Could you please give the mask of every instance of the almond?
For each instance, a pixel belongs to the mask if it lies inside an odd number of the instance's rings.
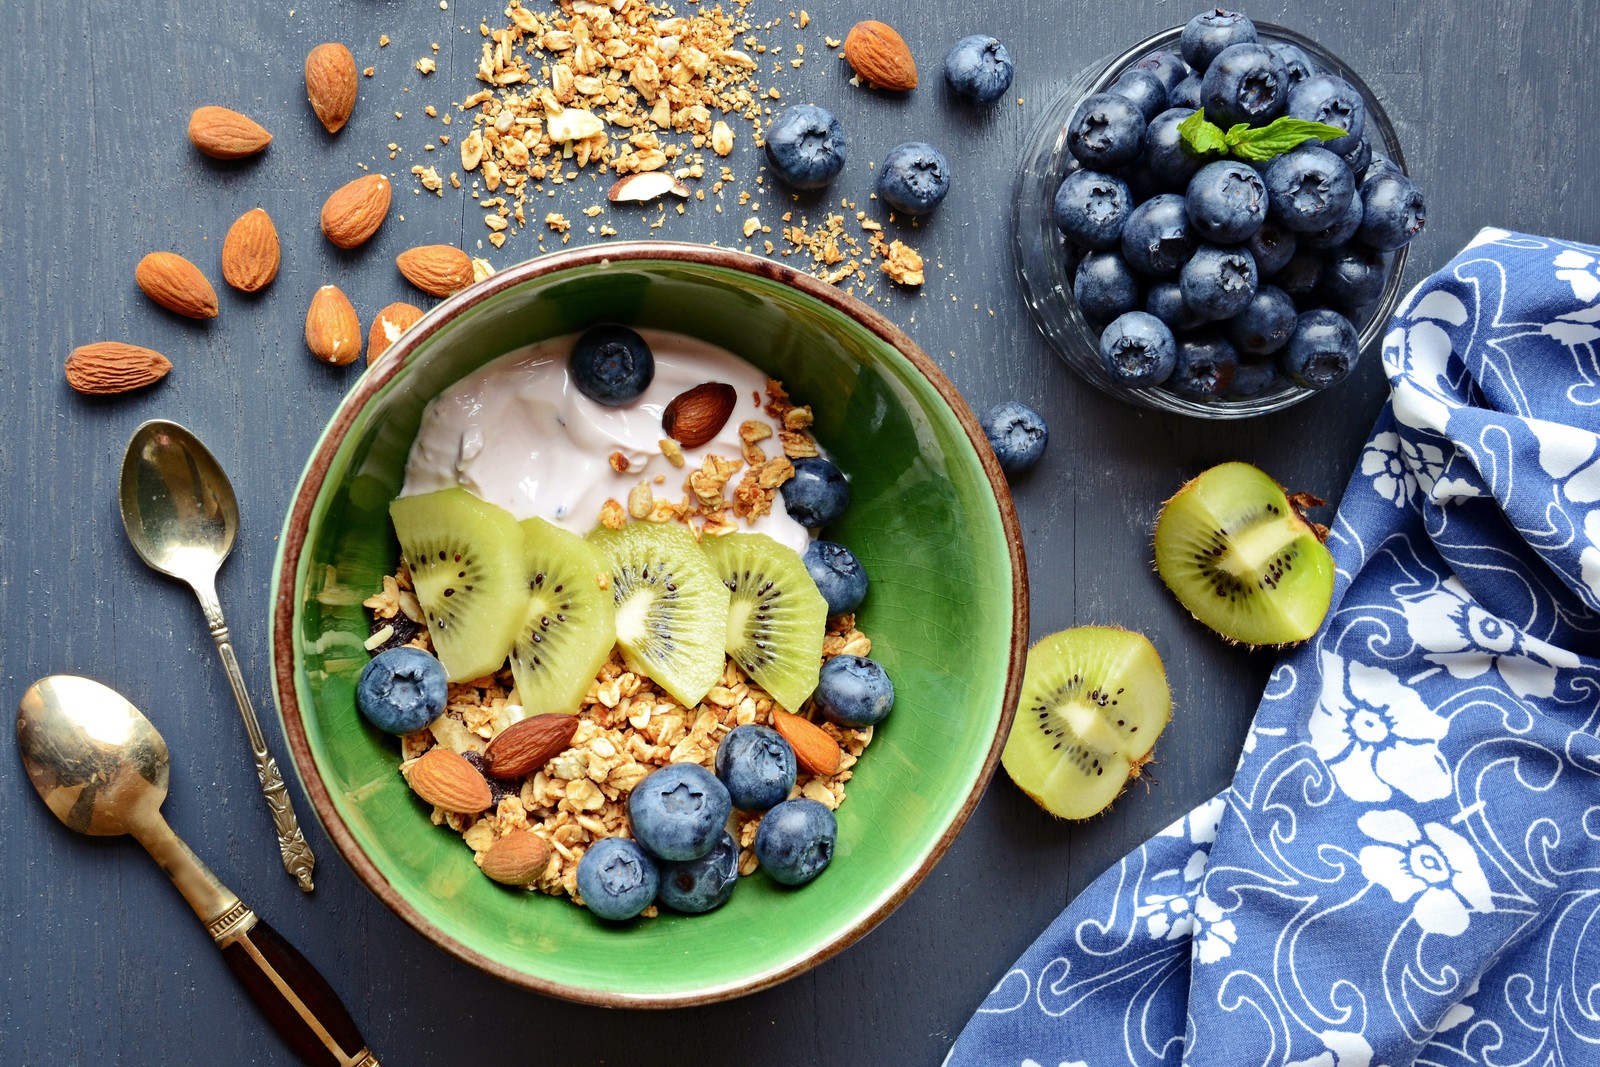
[[[361,329],[357,313],[349,300],[337,286],[324,285],[313,295],[305,321],[305,340],[312,354],[322,361],[336,366],[351,363],[361,351]]]
[[[516,831],[496,840],[479,858],[480,869],[492,880],[506,885],[521,886],[532,884],[547,868],[551,852],[549,845],[540,836],[528,831]]]
[[[918,79],[915,63],[908,46],[897,32],[885,23],[869,20],[858,23],[848,32],[843,45],[845,58],[858,75],[878,88],[895,91],[907,91],[917,87]]]
[[[68,384],[78,392],[93,395],[110,395],[148,386],[164,377],[171,367],[170,361],[160,353],[150,349],[120,342],[104,341],[78,347],[71,352],[65,364],[65,374]]]
[[[650,171],[630,174],[616,181],[608,191],[608,199],[613,202],[646,202],[668,193],[687,198],[690,194],[689,188],[670,174],[663,171]]]
[[[221,255],[221,267],[224,280],[238,290],[249,293],[257,292],[272,282],[278,273],[281,257],[279,238],[269,214],[261,208],[255,208],[241,216],[230,228],[224,240]]]
[[[338,247],[346,249],[357,247],[371,237],[383,222],[390,205],[392,189],[389,180],[383,174],[371,174],[347,183],[329,196],[321,210],[321,227],[328,240]]]
[[[210,157],[226,160],[243,158],[260,152],[271,142],[272,136],[265,128],[246,116],[230,109],[214,105],[200,107],[193,112],[188,127],[188,137],[197,149]]]
[[[180,255],[168,252],[154,252],[144,256],[136,267],[135,282],[154,302],[175,313],[197,319],[215,318],[218,314],[218,297],[212,285],[195,265]]]
[[[471,285],[474,280],[474,269],[470,257],[458,248],[448,245],[426,245],[409,249],[397,255],[397,266],[406,279],[419,289],[434,296],[449,296]]]
[[[772,726],[793,746],[799,766],[812,774],[830,776],[837,773],[843,754],[839,745],[827,732],[809,720],[774,707],[772,711]]]
[[[369,365],[375,362],[399,337],[423,316],[422,310],[408,303],[396,302],[384,308],[374,317],[368,338],[366,360]]]
[[[330,134],[337,133],[348,121],[356,102],[358,82],[358,74],[354,57],[345,45],[337,43],[323,43],[312,49],[305,60],[305,79],[309,101],[320,122]]]
[[[494,737],[485,751],[485,767],[496,778],[520,778],[544,766],[549,760],[569,747],[578,725],[577,716],[569,714],[539,714],[515,723]]]
[[[409,767],[408,784],[422,799],[448,812],[474,814],[484,811],[492,805],[492,794],[487,781],[464,757],[446,748],[436,747],[427,751]]]
[[[695,386],[680,394],[668,403],[662,414],[662,425],[664,433],[686,448],[693,449],[708,443],[720,432],[732,413],[737,401],[737,392],[733,386],[719,382],[706,382]]]

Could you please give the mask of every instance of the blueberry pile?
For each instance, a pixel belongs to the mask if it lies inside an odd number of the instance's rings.
[[[1287,387],[1323,389],[1345,378],[1360,356],[1355,318],[1382,295],[1391,253],[1415,238],[1425,223],[1423,191],[1390,160],[1374,153],[1365,131],[1367,106],[1359,91],[1341,76],[1318,69],[1304,50],[1288,42],[1262,42],[1246,16],[1218,8],[1195,16],[1183,29],[1179,53],[1152,52],[1124,71],[1107,90],[1084,99],[1065,132],[1072,161],[1053,198],[1053,219],[1064,235],[1075,302],[1099,336],[1099,357],[1110,380],[1126,388],[1158,387],[1195,402],[1260,397]]]

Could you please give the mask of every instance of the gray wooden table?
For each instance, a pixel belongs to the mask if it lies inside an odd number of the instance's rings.
[[[416,298],[391,266],[395,252],[415,243],[446,242],[503,266],[537,253],[536,230],[477,252],[487,232],[464,193],[415,193],[409,169],[440,128],[421,114],[430,102],[442,110],[479,87],[473,80],[483,21],[504,22],[498,0],[10,0],[0,6],[0,139],[12,161],[0,186],[0,705],[41,674],[87,673],[122,690],[157,721],[173,747],[172,825],[340,989],[385,1064],[936,1064],[997,977],[1078,890],[1149,834],[1225,785],[1272,658],[1227,646],[1187,618],[1151,573],[1149,532],[1160,501],[1205,465],[1237,457],[1264,465],[1282,481],[1336,501],[1385,394],[1373,354],[1340,389],[1274,417],[1219,425],[1145,413],[1109,400],[1075,379],[1036,334],[1009,276],[1009,169],[1043,104],[1085,63],[1166,26],[1185,20],[1194,5],[882,0],[870,10],[841,0],[809,0],[810,26],[795,29],[786,5],[752,0],[754,20],[783,19],[769,39],[805,43],[808,62],[770,79],[788,100],[811,99],[835,110],[850,132],[853,160],[836,191],[861,202],[870,190],[867,164],[901,139],[922,138],[944,147],[954,170],[953,190],[941,211],[911,236],[929,259],[928,285],[874,295],[964,390],[975,409],[1014,396],[1047,416],[1053,438],[1042,466],[1015,485],[1033,583],[1035,636],[1074,624],[1113,622],[1148,633],[1163,653],[1175,689],[1176,717],[1157,749],[1156,779],[1086,826],[1057,823],[1034,807],[1001,773],[942,864],[878,930],[831,962],[767,992],[694,1011],[613,1013],[523,993],[452,960],[409,931],[343,868],[294,785],[308,837],[320,857],[315,894],[303,897],[278,866],[241,729],[189,591],[144,570],[123,538],[113,493],[121,451],[143,419],[188,423],[230,469],[242,502],[244,529],[220,583],[247,678],[277,752],[266,635],[268,577],[285,505],[318,431],[358,371],[315,364],[300,339],[309,294],[329,280],[344,286],[364,318],[389,301]],[[1600,39],[1600,6],[1552,0],[1486,0],[1476,5],[1280,0],[1248,13],[1296,28],[1355,63],[1383,100],[1430,195],[1430,226],[1414,247],[1408,281],[1438,267],[1483,224],[1600,241],[1590,179],[1600,169],[1600,98],[1586,87]],[[71,836],[40,806],[12,754],[0,755],[0,1061],[19,1065],[289,1062],[162,874],[132,842]],[[155,308],[133,285],[133,266],[147,250],[182,251],[214,277],[221,238],[235,216],[258,204],[276,219],[285,244],[284,268],[263,296],[223,291],[220,319],[196,325]],[[111,337],[152,345],[172,357],[177,369],[159,387],[111,402],[88,402],[65,387],[60,365],[73,346]],[[914,49],[924,87],[902,100],[854,89],[824,37],[841,38],[858,17],[896,25]],[[952,106],[938,80],[943,51],[957,36],[981,30],[1002,37],[1018,61],[1015,96],[981,117]],[[395,175],[397,201],[390,221],[368,247],[338,254],[317,233],[317,211],[327,192],[358,174],[358,163]],[[302,58],[313,44],[334,39],[351,45],[360,66],[375,65],[350,125],[335,139],[324,135],[304,100]],[[228,103],[257,117],[277,134],[264,159],[221,165],[199,157],[184,140],[188,111],[202,103]],[[621,235],[743,244],[742,212],[700,205],[650,231],[647,214],[611,216]],[[747,136],[734,162],[748,181],[758,167]],[[411,67],[439,43],[438,72],[425,80]],[[557,203],[572,216],[594,196]]]

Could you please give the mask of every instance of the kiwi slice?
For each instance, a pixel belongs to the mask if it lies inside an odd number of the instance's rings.
[[[437,655],[450,681],[465,681],[492,674],[504,664],[524,614],[525,599],[522,582],[523,534],[512,514],[497,506],[481,500],[460,487],[397,499],[390,505],[390,515]]]
[[[523,535],[524,587],[527,591],[526,609],[509,658],[521,705],[534,714],[575,712],[616,643],[614,600],[609,589],[608,564],[599,551],[581,537],[536,517],[520,522]]]
[[[1163,581],[1198,620],[1232,641],[1253,645],[1281,645],[1305,640],[1316,632],[1329,608],[1335,575],[1334,561],[1317,534],[1271,477],[1250,464],[1232,462],[1213,467],[1189,482],[1164,506],[1155,530],[1155,564]]]
[[[1112,627],[1082,627],[1062,631],[1042,639],[1029,651],[1017,714],[1002,754],[1002,763],[1013,781],[1044,809],[1061,818],[1086,819],[1106,809],[1150,759],[1149,752],[1171,717],[1171,693],[1159,654],[1144,635]]]
[[[688,528],[674,523],[631,522],[617,531],[598,527],[588,537],[610,563],[617,640],[631,669],[648,676],[687,708],[695,707],[721,678],[726,662],[725,647],[729,613],[729,594]]]
[[[797,552],[762,533],[738,533],[706,538],[701,545],[731,596],[726,653],[785,709],[796,713],[817,686],[828,607]]]

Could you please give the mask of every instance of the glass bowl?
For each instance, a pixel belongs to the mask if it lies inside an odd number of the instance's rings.
[[[1053,101],[1025,146],[1014,195],[1014,244],[1016,272],[1026,301],[1041,332],[1068,366],[1096,387],[1112,395],[1144,407],[1203,418],[1234,420],[1286,409],[1319,391],[1290,385],[1249,399],[1198,401],[1182,397],[1162,387],[1131,389],[1117,385],[1103,368],[1098,352],[1098,334],[1075,305],[1065,239],[1053,221],[1053,197],[1073,158],[1067,146],[1067,127],[1085,97],[1105,91],[1123,71],[1151,51],[1178,51],[1182,30],[1180,25],[1150,37],[1083,70]],[[1376,96],[1348,64],[1304,36],[1278,25],[1256,22],[1258,37],[1265,42],[1288,42],[1303,49],[1319,69],[1342,76],[1363,95],[1367,108],[1365,131],[1375,155],[1385,155],[1403,170],[1407,170],[1397,135]],[[1384,288],[1377,301],[1354,318],[1363,352],[1378,339],[1401,294],[1401,280],[1407,251],[1404,247],[1390,254]]]

